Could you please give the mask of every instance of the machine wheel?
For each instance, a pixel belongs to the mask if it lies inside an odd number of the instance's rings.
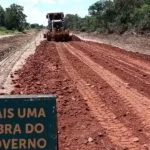
[[[69,41],[72,41],[72,36],[69,36]]]
[[[47,36],[47,41],[51,41],[51,37],[49,36]]]
[[[45,33],[43,37],[46,38],[46,34]]]

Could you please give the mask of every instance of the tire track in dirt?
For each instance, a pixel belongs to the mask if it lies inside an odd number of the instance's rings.
[[[87,55],[91,57],[92,60],[101,65],[106,69],[120,77],[123,80],[129,85],[133,88],[137,89],[140,93],[145,95],[146,96],[150,97],[150,75],[144,73],[139,70],[139,68],[134,68],[129,66],[129,65],[119,62],[117,59],[110,56],[112,54],[106,53],[106,52],[99,49],[95,49],[94,45],[92,49],[92,47],[91,45],[89,46],[86,44],[82,42],[78,43],[80,42],[73,43],[72,41],[71,45],[77,49],[79,49],[86,53]],[[117,54],[116,52],[116,56],[117,58]]]
[[[72,48],[67,44],[61,45],[62,44],[57,44],[57,48],[60,58],[62,61],[68,74],[72,79],[76,85],[78,89],[86,101],[92,112],[99,122],[101,126],[107,130],[107,134],[110,139],[111,139],[113,143],[117,145],[123,149],[128,148],[131,150],[141,150],[141,147],[139,143],[134,142],[134,138],[135,138],[132,134],[129,129],[128,129],[121,123],[117,120],[115,119],[116,117],[106,106],[101,100],[100,102],[100,97],[90,88],[85,85],[87,84],[83,79],[82,80],[78,74],[70,64],[65,55],[63,51],[63,45],[69,52]]]
[[[96,54],[100,54],[102,58],[106,59],[106,56],[108,60],[113,61],[111,60],[118,62],[119,65],[125,69],[125,72],[126,70],[128,74],[135,74],[136,72],[137,76],[136,77],[140,80],[145,80],[145,78],[143,78],[145,74],[145,71],[147,70],[141,71],[144,69],[140,70],[139,69],[139,65],[138,67],[136,63],[135,65],[137,66],[134,66],[129,62],[126,60],[125,60],[117,55],[117,52],[116,54],[112,52],[111,54],[109,49],[109,51],[105,49],[104,49],[101,47],[96,45],[95,47],[94,43],[92,47],[92,45],[87,43],[88,42],[73,42],[72,41],[73,45],[77,46],[81,46],[83,48],[87,48],[88,51],[95,52]],[[150,75],[147,74],[145,75],[148,75],[148,81],[146,81],[150,83]],[[149,68],[150,70],[150,67]]]
[[[19,64],[19,60],[21,60],[21,58],[24,54],[27,55],[24,53],[30,53],[31,49],[35,49],[35,36],[34,36],[29,44],[28,43],[25,47],[21,48],[19,49],[21,50],[16,50],[15,52],[11,52],[5,59],[0,62],[0,76],[1,74],[0,79],[0,92],[2,93],[7,91],[8,94],[11,90],[11,83],[8,83],[5,85],[6,82],[11,82],[9,78],[10,78],[12,72],[17,68],[14,67],[18,64],[17,63]],[[37,36],[36,42],[39,43],[41,39],[41,33],[37,34],[39,35],[35,35]],[[4,89],[6,88],[8,87],[8,89]]]
[[[66,72],[56,49],[54,42],[43,41],[40,46],[38,46],[34,54],[30,56],[27,60],[25,65],[16,72],[18,76],[14,83],[16,85],[13,94],[38,94],[36,93],[45,94],[55,94],[57,97],[57,105],[58,127],[58,144],[60,150],[104,150],[108,149],[121,150],[117,146],[113,144],[107,136],[104,129],[100,126],[98,121],[91,114],[88,106],[84,100],[82,96],[78,91],[72,80],[71,80]],[[89,142],[88,139],[90,137],[94,140],[91,142]]]
[[[150,102],[148,98],[146,97],[145,97],[136,91],[135,89],[127,87],[126,83],[124,82],[118,77],[107,70],[103,68],[103,67],[98,64],[94,62],[87,56],[82,52],[81,51],[74,48],[69,44],[65,44],[64,46],[66,47],[68,51],[80,60],[87,65],[95,72],[104,80],[119,94],[119,96],[123,98],[129,106],[135,108],[139,117],[143,120],[145,121],[141,123],[146,127],[144,128],[150,128]]]
[[[2,87],[2,86],[7,79],[8,75],[9,77],[10,71],[18,60],[19,60],[21,56],[24,52],[24,50],[22,51],[18,51],[8,57],[1,63],[0,68],[0,75],[1,73],[0,80],[0,87]]]
[[[149,143],[150,139],[149,134],[149,129],[145,129],[143,125],[141,125],[141,122],[145,121],[143,120],[138,116],[137,115],[137,111],[136,113],[135,108],[131,107],[129,103],[125,103],[123,98],[121,98],[115,90],[99,76],[90,68],[80,60],[69,52],[66,48],[65,50],[65,54],[70,63],[73,67],[78,73],[82,79],[83,79],[88,83],[87,86],[91,87],[101,99],[100,99],[109,109],[111,111],[116,115],[116,119],[117,119],[121,122],[128,128],[132,131],[134,135],[139,138],[139,141],[144,144],[145,143]]]
[[[101,44],[93,42],[89,42],[83,41],[85,42],[81,42],[83,43],[89,47],[90,47],[94,50],[92,51],[96,51],[101,52],[99,51],[105,52],[111,56],[113,58],[118,60],[119,61],[124,63],[125,64],[134,68],[140,68],[138,69],[150,75],[150,63],[144,62],[145,60],[146,55],[145,57],[145,55],[143,56],[144,58],[141,62],[138,58],[138,56],[135,56],[133,57],[131,54],[131,52],[128,52],[120,49],[116,47],[111,47],[107,45],[103,44]],[[97,49],[93,49],[93,47],[91,47],[91,43],[95,48]],[[150,56],[146,56],[148,57],[147,60],[150,60]],[[135,53],[133,54],[135,55]]]
[[[34,37],[36,36],[34,35],[38,33],[32,31],[31,32],[26,34],[22,34],[14,35],[13,37],[9,37],[0,39],[0,61],[4,59],[10,55],[15,53],[15,52],[20,50],[20,48],[26,46],[28,42],[29,43],[32,39]]]

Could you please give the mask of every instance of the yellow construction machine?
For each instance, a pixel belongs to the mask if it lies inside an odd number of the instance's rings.
[[[68,28],[66,27],[64,19],[64,13],[60,12],[56,12],[58,13],[48,13],[46,16],[46,17],[48,20],[48,29],[44,35],[44,38],[47,38],[48,41],[68,41],[72,39],[72,36],[71,36]]]

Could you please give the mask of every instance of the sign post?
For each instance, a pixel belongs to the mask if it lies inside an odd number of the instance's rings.
[[[37,96],[31,95],[33,96],[0,96],[0,150],[53,150],[57,150],[57,126],[56,105],[56,98],[52,96],[48,95],[43,95]]]

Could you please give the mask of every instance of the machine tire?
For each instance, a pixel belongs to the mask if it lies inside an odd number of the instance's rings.
[[[47,36],[47,41],[51,41],[51,37],[49,36]]]
[[[45,33],[43,37],[46,38],[46,34]]]

